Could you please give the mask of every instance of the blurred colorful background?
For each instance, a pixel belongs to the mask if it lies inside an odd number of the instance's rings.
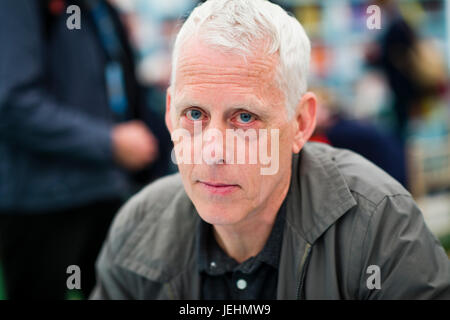
[[[310,37],[312,45],[312,58],[310,70],[309,87],[319,96],[320,106],[317,129],[312,140],[356,151],[375,163],[401,182],[412,194],[422,211],[429,227],[450,254],[450,98],[449,84],[450,48],[450,2],[443,0],[408,0],[386,1],[342,0],[274,0],[297,17]],[[147,105],[159,122],[163,124],[165,105],[165,92],[169,81],[171,52],[173,41],[182,21],[199,2],[191,0],[109,0],[116,7],[125,26],[136,57],[136,74],[141,85],[145,88]],[[371,15],[366,9],[371,5],[379,6],[381,15],[380,29],[370,29],[366,23]],[[160,175],[169,174],[177,169],[169,162]],[[0,299],[6,298],[2,285],[2,270],[0,264]],[[166,134],[160,138],[160,143],[170,146],[170,139]],[[69,299],[83,299],[83,295],[72,294]],[[165,153],[171,152],[168,148],[161,151]]]

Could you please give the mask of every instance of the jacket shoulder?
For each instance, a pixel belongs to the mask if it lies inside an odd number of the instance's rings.
[[[410,193],[396,180],[383,170],[362,156],[350,150],[336,148],[323,144],[315,143],[313,147],[315,153],[319,154],[321,157],[326,156],[330,157],[347,184],[349,189],[352,193],[364,198],[374,204],[380,203],[385,197],[403,195],[410,196]]]
[[[154,281],[162,282],[167,281],[179,273],[179,266],[187,263],[191,255],[187,255],[182,252],[187,246],[193,246],[194,238],[194,229],[197,221],[194,207],[184,190],[180,175],[175,174],[160,179],[150,184],[130,199],[119,211],[110,229],[108,240],[115,254],[114,262],[121,267]]]
[[[158,179],[146,186],[127,201],[120,210],[114,222],[114,227],[120,228],[124,225],[131,223],[139,223],[144,218],[151,216],[158,216],[158,214],[172,202],[176,199],[176,195],[184,191],[180,175],[177,173]]]
[[[309,296],[335,294],[333,298],[343,297],[351,299],[413,299],[448,298],[450,294],[450,264],[443,248],[427,226],[420,211],[409,192],[394,179],[371,162],[353,152],[335,148],[322,144],[313,144],[308,147],[309,154],[315,155],[308,160],[326,168],[326,176],[339,182],[332,186],[345,184],[355,204],[321,230],[325,230],[315,245],[309,267],[310,277],[320,277],[325,273],[329,274],[328,281],[314,280],[306,284]],[[373,290],[368,287],[367,282],[375,265],[381,274],[381,289]],[[328,210],[317,220],[323,221],[332,214],[333,210]],[[337,259],[332,263],[323,263],[323,256]],[[330,198],[341,199],[332,195],[332,189],[327,189]],[[430,262],[417,267],[417,261]],[[347,248],[336,255],[336,248]],[[340,278],[333,278],[335,274],[340,274]]]

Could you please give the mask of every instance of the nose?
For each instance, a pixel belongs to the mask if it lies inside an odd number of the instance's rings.
[[[203,148],[202,152],[203,160],[209,165],[214,165],[225,164],[226,154],[225,142],[226,130],[227,128],[225,123],[219,119],[211,119],[203,134]]]

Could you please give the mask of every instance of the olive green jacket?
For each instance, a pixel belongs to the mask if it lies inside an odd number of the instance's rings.
[[[450,299],[450,262],[440,243],[427,227],[421,213],[410,195],[402,186],[380,169],[361,157],[349,151],[337,149],[321,144],[307,143],[299,155],[293,155],[291,186],[287,198],[287,208],[279,270],[277,293],[278,299]],[[193,205],[184,190],[180,176],[176,174],[159,180],[144,189],[125,204],[115,219],[97,262],[97,285],[91,295],[92,299],[199,299],[200,279],[197,269],[196,232],[200,219]]]

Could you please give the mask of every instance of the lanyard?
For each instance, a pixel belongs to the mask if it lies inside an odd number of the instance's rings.
[[[115,117],[119,120],[125,120],[128,104],[126,93],[124,72],[120,61],[123,56],[123,49],[108,8],[104,0],[89,0],[84,2],[86,2],[93,18],[94,23],[97,29],[103,47],[108,57],[109,58],[105,68],[105,78],[108,96],[109,105]]]

